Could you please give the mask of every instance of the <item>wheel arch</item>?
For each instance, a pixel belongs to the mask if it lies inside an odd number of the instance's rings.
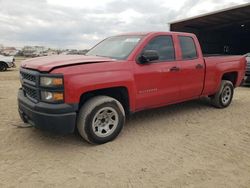
[[[221,80],[225,80],[230,81],[232,82],[234,87],[235,87],[237,82],[238,76],[238,72],[237,71],[233,71],[231,72],[227,72],[223,74]]]
[[[3,64],[7,66],[8,68],[8,64],[4,61],[0,61],[0,64]]]
[[[92,90],[82,94],[80,97],[79,108],[80,109],[83,104],[90,99],[96,96],[103,95],[111,97],[119,101],[122,105],[124,109],[126,114],[129,114],[130,112],[130,106],[129,93],[127,87],[121,86],[119,86],[117,87],[104,88],[102,89]]]

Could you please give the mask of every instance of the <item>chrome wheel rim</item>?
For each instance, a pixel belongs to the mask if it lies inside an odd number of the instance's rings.
[[[230,87],[228,86],[227,86],[223,89],[222,96],[222,102],[225,106],[231,99],[232,91]]]
[[[115,130],[118,125],[119,121],[119,117],[117,112],[114,108],[110,107],[104,107],[97,111],[97,112],[94,116],[92,123],[92,129],[94,133],[96,136],[101,137],[106,137],[112,134]]]

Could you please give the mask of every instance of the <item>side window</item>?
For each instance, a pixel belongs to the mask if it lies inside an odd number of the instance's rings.
[[[194,59],[198,57],[197,54],[196,47],[194,41],[192,37],[184,36],[179,36],[180,45],[182,53],[182,59]]]
[[[168,61],[175,60],[175,51],[172,38],[171,36],[159,36],[154,38],[145,46],[144,51],[147,50],[156,50],[158,52],[159,56],[159,60],[162,61]]]

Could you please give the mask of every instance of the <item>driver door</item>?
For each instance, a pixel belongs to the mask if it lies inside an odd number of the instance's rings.
[[[136,86],[136,109],[141,110],[147,108],[161,106],[177,101],[180,97],[179,89],[179,85],[177,80],[179,72],[176,60],[175,62],[175,51],[172,36],[168,35],[163,35],[161,36],[157,36],[152,38],[144,48],[143,51],[148,50],[154,50],[158,52],[159,56],[159,60],[154,61],[143,64],[135,63],[135,69],[134,75]]]

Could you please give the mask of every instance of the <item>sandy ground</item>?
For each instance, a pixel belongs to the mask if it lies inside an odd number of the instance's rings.
[[[19,87],[18,70],[14,69],[6,72],[0,72],[0,187],[104,187],[222,187],[250,187],[250,87],[241,87],[236,90],[233,102],[229,108],[221,110],[211,107],[206,100],[193,101],[158,109],[138,113],[129,118],[125,127],[117,139],[104,145],[94,146],[87,143],[76,135],[61,136],[43,132],[33,128],[18,128],[22,123],[18,116],[16,96]]]

